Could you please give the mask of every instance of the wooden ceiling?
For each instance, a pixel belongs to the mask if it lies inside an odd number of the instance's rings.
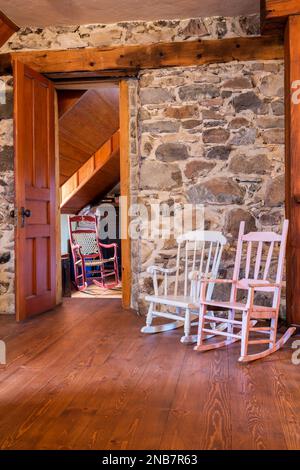
[[[20,26],[28,26],[67,25],[95,23],[115,23],[123,21],[135,21],[142,20],[149,21],[158,20],[218,16],[228,16],[247,15],[259,12],[259,0],[216,0],[186,0],[182,1],[166,0],[125,0],[54,0],[13,0],[0,0],[0,8]]]
[[[67,90],[59,92],[59,136],[60,158],[60,184],[65,183],[119,128],[119,92],[118,87],[112,87],[92,89],[86,91],[78,90]]]

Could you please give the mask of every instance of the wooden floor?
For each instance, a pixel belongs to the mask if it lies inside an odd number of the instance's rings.
[[[0,370],[0,448],[5,449],[289,449],[300,449],[300,367],[291,363],[292,351],[289,346],[274,355],[255,363],[243,365],[237,363],[238,346],[203,354],[195,353],[190,346],[179,344],[180,330],[158,335],[146,336],[139,332],[144,321],[131,312],[122,311],[119,300],[105,299],[69,299],[62,307],[23,324],[15,324],[13,319],[0,318],[0,339],[6,339],[9,365]]]

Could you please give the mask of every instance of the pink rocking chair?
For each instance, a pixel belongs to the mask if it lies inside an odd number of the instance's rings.
[[[291,327],[277,341],[277,330],[285,253],[288,229],[288,221],[284,220],[283,231],[281,235],[270,232],[252,232],[244,235],[245,223],[241,222],[239,232],[236,256],[232,280],[218,279],[202,279],[200,302],[198,333],[198,342],[194,349],[198,351],[205,351],[229,345],[240,340],[241,346],[240,362],[247,362],[262,358],[278,350],[291,336],[297,328]],[[230,301],[206,300],[206,290],[209,282],[224,284],[231,284]],[[272,293],[272,301],[271,306],[255,305],[255,293],[257,292]],[[229,311],[228,319],[209,315],[206,311],[213,310],[216,306]],[[212,334],[224,336],[228,339],[213,343],[203,343],[206,336]],[[268,345],[268,348],[256,353],[249,354],[248,345]],[[247,291],[247,302],[238,302],[237,295],[239,290]],[[217,331],[213,323],[227,323],[227,331]],[[249,339],[250,332],[264,335],[264,339]],[[259,320],[269,320],[271,325],[254,327]],[[257,245],[254,262],[252,254],[253,245]],[[245,247],[245,265],[242,270],[242,257]],[[236,312],[241,312],[242,320],[235,319]],[[274,280],[269,279],[274,272]],[[274,251],[277,243],[278,250]],[[196,277],[196,272],[191,275]],[[209,325],[214,326],[209,329]]]
[[[70,242],[74,267],[74,275],[76,288],[81,291],[85,289],[90,281],[101,287],[108,288],[113,288],[119,284],[118,262],[117,253],[117,243],[107,244],[101,243],[98,236],[97,223],[97,218],[93,216],[69,216],[69,226]],[[113,253],[111,257],[104,257],[103,250],[107,251],[111,249]],[[113,277],[113,281],[109,282],[106,279]]]

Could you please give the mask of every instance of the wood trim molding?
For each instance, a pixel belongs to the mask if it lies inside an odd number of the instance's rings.
[[[286,191],[285,194],[286,216],[290,221],[286,260],[287,264],[287,318],[289,324],[300,326],[300,286],[299,282],[300,276],[300,206],[299,202],[300,188],[300,135],[299,131],[300,121],[300,105],[299,94],[300,66],[299,56],[300,54],[300,16],[289,16],[286,27],[285,44],[285,101],[286,105],[285,120],[286,143],[285,174]]]
[[[8,18],[4,13],[0,11],[0,47],[16,32],[19,30],[19,27]]]
[[[289,16],[296,15],[300,15],[300,0],[261,0],[261,27],[262,31],[268,33],[277,31],[277,34],[283,32],[284,28]]]
[[[122,300],[123,308],[131,308],[131,285],[132,281],[131,276],[131,241],[128,235],[129,219],[128,210],[130,203],[130,162],[129,158],[130,132],[129,128],[130,124],[129,117],[129,88],[126,80],[122,80],[120,83],[120,187],[122,199],[126,198],[126,203],[120,206],[122,227],[121,228],[121,238],[122,278]]]
[[[141,69],[150,69],[164,67],[189,66],[216,63],[222,63],[236,60],[240,61],[255,60],[268,60],[283,59],[284,55],[283,38],[277,35],[275,36],[268,36],[233,38],[218,40],[204,40],[180,42],[160,43],[148,45],[125,45],[107,48],[94,48],[63,50],[29,51],[14,52],[0,55],[0,69],[8,68],[11,61],[15,59],[26,64],[38,72],[47,74],[73,72],[86,72],[109,71],[113,72],[117,70],[136,72]]]

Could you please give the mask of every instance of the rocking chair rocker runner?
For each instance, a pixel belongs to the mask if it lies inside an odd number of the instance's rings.
[[[177,240],[178,243],[176,265],[174,268],[164,268],[157,266],[152,266],[148,267],[147,272],[153,276],[154,295],[149,295],[145,297],[146,301],[150,302],[148,313],[146,320],[146,326],[142,328],[141,332],[146,333],[158,333],[178,328],[184,325],[184,335],[181,339],[181,342],[186,343],[196,342],[198,336],[189,334],[192,323],[198,316],[200,288],[201,280],[201,276],[210,277],[212,280],[217,277],[223,248],[226,243],[226,239],[220,232],[199,230],[189,232],[181,236]],[[152,325],[153,317],[163,318],[174,321],[162,324]],[[199,277],[196,281],[191,281],[189,277],[190,272],[197,270]],[[208,289],[207,296],[210,300],[214,286],[212,282]],[[223,330],[225,325],[219,325],[218,329]],[[159,276],[163,282],[159,285]],[[164,308],[160,312],[159,308]],[[170,312],[170,309],[175,312]]]
[[[284,220],[282,235],[269,232],[251,232],[244,235],[245,223],[241,222],[239,232],[235,264],[232,279],[228,280],[220,279],[216,280],[202,279],[200,298],[200,304],[197,347],[193,348],[197,351],[205,351],[229,345],[240,340],[241,346],[240,362],[247,362],[262,358],[278,350],[290,337],[297,329],[292,327],[288,329],[278,341],[276,339],[284,263],[288,226],[288,221]],[[207,298],[206,293],[207,288],[211,282],[223,284],[231,284],[230,301],[213,301]],[[272,306],[261,306],[254,303],[255,292],[272,293]],[[209,315],[206,311],[220,306],[230,312],[227,319]],[[224,336],[228,339],[213,343],[206,343],[202,342],[208,334]],[[214,328],[209,328],[204,325],[213,322],[227,323],[227,331],[218,331]],[[268,348],[260,352],[249,354],[248,345],[261,345],[267,344]],[[237,295],[239,290],[247,291],[247,300],[245,303],[237,301]],[[270,320],[270,326],[260,326],[254,327],[258,320]],[[264,339],[249,339],[250,333],[256,333],[260,335],[264,335]],[[234,317],[237,311],[242,313],[242,321],[238,320]],[[199,276],[195,272],[191,277],[195,280]],[[242,268],[242,258],[245,253],[245,264]],[[270,280],[272,271],[274,274],[275,280]],[[238,332],[234,331],[235,327],[242,330]],[[277,243],[279,251],[274,251]],[[252,254],[253,250],[255,257],[254,263]],[[253,245],[257,245],[256,251]]]
[[[117,286],[119,282],[117,250],[117,243],[107,244],[101,243],[98,236],[97,223],[96,217],[92,216],[69,216],[69,226],[70,242],[74,267],[75,286],[80,291],[85,289],[90,281],[101,287],[110,288]],[[112,256],[104,258],[103,250],[113,250]],[[114,278],[109,282],[108,278]]]

